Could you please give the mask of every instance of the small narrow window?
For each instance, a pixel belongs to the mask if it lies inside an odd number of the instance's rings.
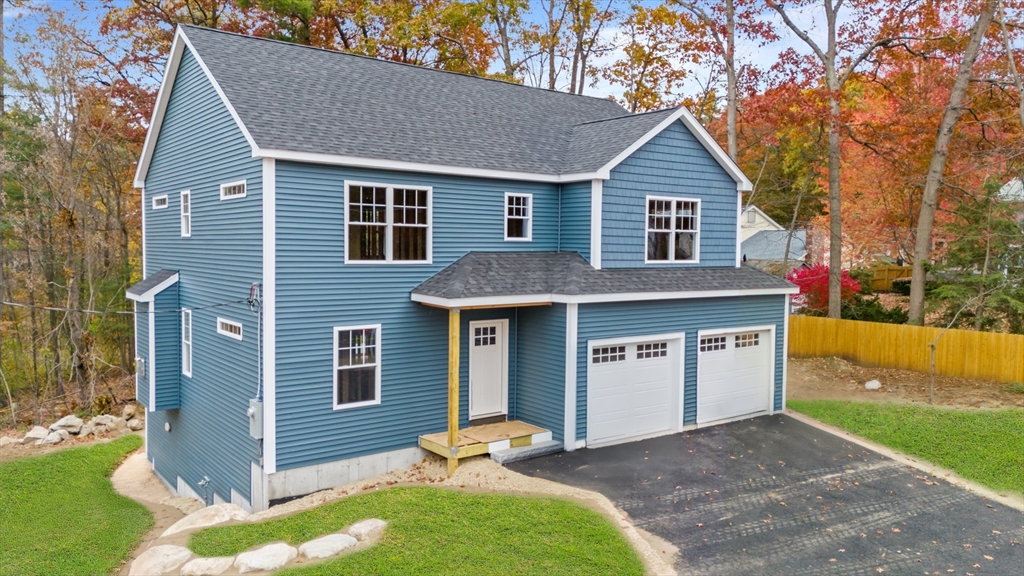
[[[242,198],[246,197],[246,180],[224,184],[220,185],[220,199],[223,200]]]
[[[700,344],[699,348],[700,352],[707,352],[725,350],[727,346],[727,338],[724,336],[715,336],[713,337],[704,337],[700,339]]]
[[[157,196],[152,199],[152,209],[156,210],[168,208],[168,197],[165,193],[165,195]]]
[[[613,346],[607,347],[594,348],[592,354],[592,363],[595,364],[617,362],[625,361],[626,357],[625,346]]]
[[[694,263],[698,261],[697,251],[699,230],[699,201],[678,199],[647,197],[647,262],[679,262]]]
[[[661,342],[659,343],[641,344],[637,346],[637,360],[646,359],[667,357],[667,352],[668,342]]]
[[[217,318],[217,333],[239,340],[243,340],[242,329],[242,324],[240,323],[221,318]]]
[[[505,241],[530,241],[532,237],[532,194],[518,194],[506,193],[505,198]]]
[[[755,223],[756,221],[756,213],[752,210],[748,210],[747,213],[747,222],[751,224]]]
[[[349,408],[380,403],[380,325],[360,327],[345,327],[335,328],[334,377],[334,397],[335,409]]]
[[[182,372],[185,376],[192,377],[192,311],[188,309],[182,309],[182,316]]]
[[[496,345],[497,326],[490,326],[488,327],[478,327],[474,328],[474,346],[476,347]]]
[[[181,237],[191,237],[191,214],[190,191],[183,191],[181,194]]]
[[[746,334],[740,334],[735,336],[734,345],[735,348],[755,347],[759,345],[759,333],[750,333]]]

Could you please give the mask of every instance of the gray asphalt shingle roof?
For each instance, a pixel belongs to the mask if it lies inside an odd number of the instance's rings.
[[[219,85],[259,148],[549,175],[596,171],[658,124],[671,110],[633,116],[611,100],[575,95],[314,48],[190,26],[182,26],[188,39]]]
[[[450,299],[503,296],[558,295],[587,295],[664,292],[746,290],[788,288],[794,286],[783,279],[750,267],[714,267],[619,269],[594,269],[578,252],[470,252],[412,290],[412,294]]]
[[[746,256],[748,260],[775,260],[782,261],[784,257],[787,238],[789,232],[785,230],[763,230],[756,233],[741,243],[741,253]],[[789,260],[801,260],[807,255],[806,242],[806,230],[795,230],[790,245]]]
[[[151,290],[178,273],[177,271],[161,269],[143,280],[128,288],[125,292],[130,296],[141,297]]]

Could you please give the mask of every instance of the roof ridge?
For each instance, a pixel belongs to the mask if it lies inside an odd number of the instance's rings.
[[[580,123],[573,125],[573,128],[586,125],[625,119],[631,119],[647,115],[662,113],[668,111],[676,111],[680,107],[676,107],[664,108],[659,110],[643,112],[641,113],[628,113],[621,116],[589,121]]]
[[[397,65],[425,71],[442,73],[466,78],[489,81],[512,86],[555,94],[602,101],[610,101],[614,103],[610,98],[565,92],[522,84],[505,80],[434,68],[363,55],[290,42],[278,39],[255,36],[189,24],[179,23],[179,27],[207,32],[213,32],[235,37],[281,44],[287,46],[303,48],[320,52],[359,58],[379,63]],[[626,116],[631,116],[627,112]]]

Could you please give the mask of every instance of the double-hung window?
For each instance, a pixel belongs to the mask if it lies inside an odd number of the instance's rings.
[[[182,323],[182,346],[181,351],[182,355],[181,362],[182,374],[189,377],[192,377],[192,311],[188,309],[183,309],[181,313]]]
[[[647,196],[647,236],[646,263],[695,263],[699,261],[699,225],[700,201],[695,199],[679,199]]]
[[[532,194],[523,194],[505,193],[505,241],[530,241],[532,237]]]
[[[191,196],[190,191],[182,191],[180,195],[181,203],[181,237],[191,237]]]
[[[334,409],[340,409],[379,404],[381,379],[380,366],[380,325],[340,327],[334,328]]]
[[[346,183],[346,262],[380,262],[429,263],[431,259],[431,188],[353,183]]]

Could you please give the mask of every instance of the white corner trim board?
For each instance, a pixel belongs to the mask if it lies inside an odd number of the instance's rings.
[[[264,159],[262,165],[262,213],[263,259],[262,264],[263,326],[262,333],[263,367],[264,431],[263,460],[264,472],[269,475],[276,471],[276,168],[274,159]]]
[[[578,326],[578,304],[570,303],[566,306],[565,371],[564,425],[563,443],[565,451],[574,451],[576,442],[577,381]]]
[[[590,247],[590,265],[597,270],[601,270],[602,246],[602,229],[603,207],[603,179],[592,179],[591,200]]]

